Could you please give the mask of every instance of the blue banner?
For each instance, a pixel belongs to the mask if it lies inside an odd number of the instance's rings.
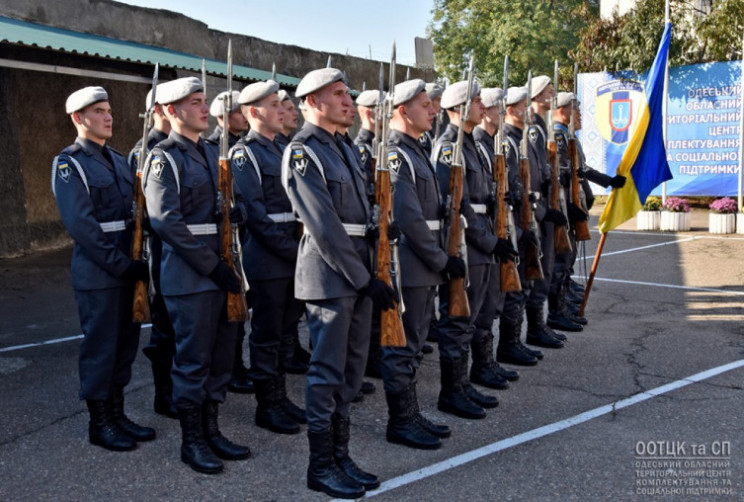
[[[741,61],[721,63],[711,63],[669,68],[669,96],[667,118],[667,158],[674,178],[667,182],[667,195],[737,196],[739,151],[741,140]],[[638,118],[638,105],[642,97],[644,76],[629,72],[617,73],[588,73],[579,75],[578,94],[581,104],[583,128],[578,132],[587,158],[587,165],[613,176]],[[659,187],[651,193],[658,195],[662,192]],[[597,193],[601,193],[603,188],[595,186]]]

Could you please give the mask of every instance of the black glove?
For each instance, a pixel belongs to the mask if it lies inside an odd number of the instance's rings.
[[[534,246],[538,246],[539,242],[537,237],[535,233],[531,230],[524,230],[520,239],[523,245],[530,244]]]
[[[230,222],[238,225],[242,225],[246,221],[247,217],[247,213],[245,208],[242,203],[237,203],[234,207],[230,209],[229,216]]]
[[[521,193],[510,191],[506,191],[504,198],[505,202],[513,207],[517,207],[521,201]]]
[[[626,179],[627,178],[621,175],[617,175],[610,179],[609,184],[612,188],[621,188],[625,185]]]
[[[493,255],[498,258],[500,262],[504,262],[508,260],[514,261],[518,257],[518,252],[514,248],[510,240],[506,239],[499,238],[497,243],[492,252]]]
[[[120,277],[120,278],[125,280],[134,282],[140,280],[145,282],[149,282],[149,268],[147,262],[140,260],[132,260]]]
[[[400,238],[402,232],[400,226],[396,221],[392,221],[389,225],[387,231],[388,239],[391,241],[395,241]]]
[[[549,196],[549,192],[551,184],[551,179],[549,178],[544,180],[541,184],[540,191],[542,195],[542,197],[546,198]]]
[[[233,270],[224,263],[225,262],[220,261],[213,271],[208,275],[221,289],[231,293],[241,293],[241,287],[240,280]]]
[[[446,264],[444,268],[441,272],[441,274],[445,280],[465,277],[467,271],[465,262],[461,258],[453,256],[449,256]]]
[[[538,202],[538,200],[539,200],[537,196],[534,192],[530,192],[528,198],[530,202],[530,203],[534,204]]]
[[[553,223],[556,225],[563,226],[567,225],[568,221],[565,216],[561,211],[554,209],[548,208],[544,217],[544,221]]]
[[[588,217],[587,213],[583,211],[580,207],[573,203],[569,202],[567,205],[569,220],[572,224],[582,221],[587,221]]]
[[[491,216],[491,217],[495,216],[497,207],[497,199],[495,195],[493,194],[489,194],[486,203],[486,207],[487,215]]]
[[[378,225],[368,224],[365,230],[365,237],[370,245],[376,245],[377,240],[380,234]]]
[[[364,295],[370,297],[375,305],[382,310],[387,310],[394,307],[394,303],[400,300],[395,290],[379,279],[375,278],[372,278],[366,287],[360,292]]]
[[[567,169],[560,169],[559,172],[559,181],[561,186],[564,187],[569,187],[571,183],[571,172]]]

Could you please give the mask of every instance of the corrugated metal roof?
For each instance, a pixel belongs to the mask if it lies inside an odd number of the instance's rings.
[[[162,66],[201,72],[202,58],[197,56],[162,48],[46,26],[0,16],[0,42],[4,42],[105,58],[154,65],[157,61]],[[257,81],[271,78],[271,72],[233,64],[234,77]],[[207,74],[225,76],[227,69],[226,62],[206,59]],[[301,79],[277,74],[276,79],[280,84],[296,87]]]

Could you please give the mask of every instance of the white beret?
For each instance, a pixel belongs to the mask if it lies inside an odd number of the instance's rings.
[[[298,98],[302,98],[309,94],[321,89],[326,86],[336,82],[345,80],[344,74],[340,70],[333,68],[324,68],[320,69],[314,70],[304,76],[300,82],[295,92],[295,96]]]
[[[574,93],[570,92],[559,92],[557,95],[557,107],[560,108],[570,105],[572,101],[576,100]]]
[[[379,105],[380,94],[380,90],[365,90],[359,94],[355,101],[357,105],[368,107],[373,107]],[[383,91],[383,97],[386,95]]]
[[[406,81],[400,83],[395,86],[394,91],[393,106],[396,107],[406,103],[416,97],[421,93],[426,91],[426,83],[420,79],[414,79]]]
[[[441,86],[434,82],[430,83],[426,83],[425,89],[429,98],[433,100],[442,95],[443,89]]]
[[[461,81],[451,85],[444,90],[442,94],[441,107],[445,109],[450,109],[456,106],[463,104],[467,101],[467,93],[468,81]],[[470,98],[472,99],[480,94],[480,87],[477,82],[473,82],[472,92]]]
[[[213,100],[210,106],[210,115],[213,117],[223,117],[224,106],[223,101],[228,91],[223,91],[216,96]],[[239,109],[240,104],[238,100],[240,93],[239,91],[232,91],[232,95],[230,112],[233,112]]]
[[[481,95],[482,101],[485,107],[489,108],[497,106],[500,106],[504,96],[503,90],[499,88],[485,88],[481,90]]]
[[[268,96],[274,93],[277,93],[279,89],[279,84],[273,80],[269,80],[264,82],[257,82],[247,86],[240,91],[238,99],[233,101],[239,104],[251,104],[256,103]]]
[[[92,104],[103,101],[108,101],[108,97],[107,93],[103,87],[95,86],[90,86],[78,90],[72,93],[66,100],[66,113],[71,114],[80,110]]]
[[[527,92],[526,88],[522,87],[510,87],[507,92],[506,100],[505,105],[510,106],[515,105],[526,99],[527,99]]]
[[[545,75],[540,75],[532,78],[531,85],[531,98],[534,98],[542,92],[551,82],[551,78]]]
[[[278,97],[279,95],[280,102],[284,102],[286,100],[291,99],[291,96],[288,91],[284,90],[285,89],[280,89],[278,92]]]
[[[203,91],[204,88],[200,79],[195,77],[184,77],[158,85],[156,90],[158,103],[164,105],[176,102],[196,92]]]

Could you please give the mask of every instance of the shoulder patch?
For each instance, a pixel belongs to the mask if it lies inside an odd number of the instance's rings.
[[[444,164],[451,165],[452,161],[453,149],[452,145],[443,145],[440,152],[440,156],[439,160]]]
[[[240,147],[234,154],[232,158],[232,162],[238,169],[238,170],[242,171],[247,159],[246,158],[244,150]]]
[[[387,160],[388,164],[388,168],[393,170],[394,172],[398,173],[399,170],[402,163],[402,159],[399,159],[397,151],[392,151],[388,153]]]
[[[532,143],[536,143],[538,138],[538,132],[536,128],[530,128],[528,132],[528,137],[530,142]]]
[[[428,137],[425,133],[418,137],[418,142],[423,145],[427,145],[428,143]]]
[[[556,134],[555,139],[557,147],[558,147],[562,149],[566,147],[566,142],[565,138],[562,134],[560,135]]]
[[[71,175],[71,170],[68,162],[64,160],[59,160],[57,167],[57,173],[59,178],[66,183],[68,183]]]
[[[151,158],[150,165],[150,171],[157,179],[161,178],[163,170],[165,164],[164,160],[160,157],[155,155]]]
[[[304,152],[302,148],[293,148],[291,155],[292,166],[300,175],[304,176],[305,174],[308,163],[308,159],[304,157]]]
[[[362,163],[365,164],[369,158],[369,154],[366,147],[364,145],[360,145],[359,144],[358,149]]]
[[[504,156],[509,155],[511,147],[510,142],[508,141],[504,141],[503,145],[504,151]]]

